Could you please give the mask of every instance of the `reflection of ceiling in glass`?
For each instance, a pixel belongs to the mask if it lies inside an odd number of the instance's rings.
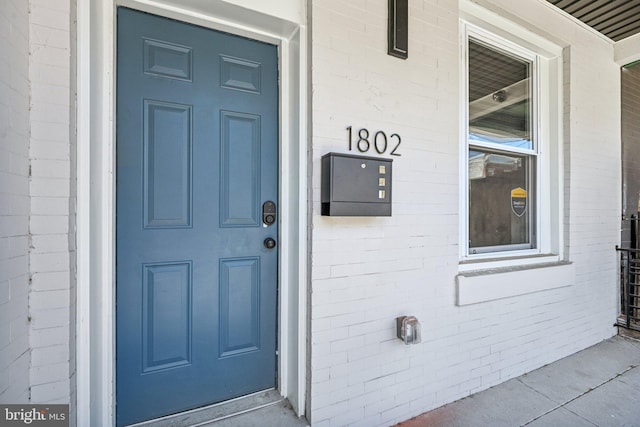
[[[469,39],[469,102],[468,117],[470,126],[506,132],[509,136],[517,136],[528,139],[531,83],[529,76],[531,72],[531,63],[528,61],[484,44],[473,39]]]
[[[469,101],[471,102],[506,88],[526,79],[529,74],[529,68],[527,63],[523,61],[510,56],[477,42],[470,40],[469,45],[469,66],[473,71],[469,76]]]
[[[636,0],[546,0],[550,3],[570,14],[614,41],[619,41],[640,32],[640,2]]]
[[[529,103],[525,101],[514,104],[511,104],[500,109],[500,110],[488,113],[470,121],[470,127],[475,127],[488,128],[497,131],[502,131],[512,136],[519,136],[523,138],[528,138],[528,117],[527,113],[529,109]]]

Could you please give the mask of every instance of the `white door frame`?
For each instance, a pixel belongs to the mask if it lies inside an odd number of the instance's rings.
[[[307,275],[308,250],[307,237],[307,116],[308,106],[307,83],[307,34],[305,1],[294,0],[77,0],[77,203],[76,396],[77,425],[94,425],[113,426],[115,421],[115,133],[116,7],[120,5],[275,44],[279,46],[280,162],[280,257],[279,274],[278,389],[292,404],[298,415],[303,415],[306,403],[307,359],[306,349],[308,280]],[[276,10],[280,18],[259,11]]]

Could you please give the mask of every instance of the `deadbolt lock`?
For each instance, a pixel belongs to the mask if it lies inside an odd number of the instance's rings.
[[[263,205],[262,209],[262,213],[263,221],[264,225],[269,226],[273,225],[276,221],[276,204],[272,201],[266,201]]]

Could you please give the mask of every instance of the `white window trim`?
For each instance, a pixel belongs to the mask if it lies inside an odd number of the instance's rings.
[[[540,177],[544,172],[541,160],[542,145],[546,143],[539,138],[540,132],[540,116],[538,112],[541,97],[543,97],[539,90],[538,83],[541,77],[539,70],[540,59],[538,55],[511,42],[471,24],[464,23],[464,32],[463,47],[465,54],[464,74],[465,78],[464,91],[465,118],[464,125],[464,153],[466,166],[464,172],[466,178],[464,182],[465,221],[464,260],[511,257],[515,254],[523,256],[540,254],[544,238],[541,235],[540,225],[542,213],[540,208],[542,200],[541,181]],[[478,147],[486,146],[490,149],[496,149],[517,154],[523,154],[530,158],[534,159],[534,181],[533,179],[535,213],[531,218],[534,230],[532,242],[535,248],[515,249],[517,245],[505,245],[504,247],[512,246],[514,249],[494,250],[482,250],[478,253],[471,254],[468,241],[469,219],[469,208],[468,201],[469,189],[468,164],[471,145]],[[492,47],[526,60],[530,61],[532,82],[531,89],[531,101],[533,105],[531,111],[531,119],[532,127],[531,131],[532,149],[516,149],[497,147],[493,144],[472,144],[468,141],[469,127],[468,98],[468,77],[469,73],[468,54],[468,43],[471,38]]]
[[[562,145],[562,48],[542,37],[510,21],[467,0],[461,0],[460,5],[460,50],[461,54],[460,81],[461,86],[460,113],[461,120],[460,133],[460,177],[459,272],[463,272],[537,265],[563,261],[563,224]],[[467,131],[468,127],[467,40],[469,34],[498,47],[527,58],[536,57],[536,80],[538,84],[535,95],[538,99],[534,118],[535,122],[537,162],[536,169],[536,248],[529,250],[512,250],[479,254],[469,254],[468,245],[468,152]]]

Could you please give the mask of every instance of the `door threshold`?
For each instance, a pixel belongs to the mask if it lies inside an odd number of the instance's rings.
[[[128,427],[196,427],[205,425],[277,404],[285,400],[275,389],[269,389],[226,401],[203,407],[131,425]]]

